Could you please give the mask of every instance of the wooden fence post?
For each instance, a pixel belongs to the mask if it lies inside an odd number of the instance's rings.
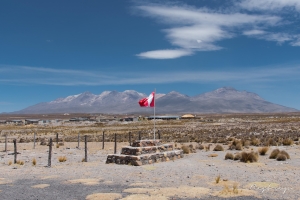
[[[48,167],[51,167],[51,163],[52,149],[52,138],[50,138],[49,146],[49,150],[48,163]]]
[[[87,135],[83,136],[85,137],[85,162],[87,162]]]
[[[131,132],[129,132],[129,144],[131,147]]]
[[[36,140],[36,133],[34,131],[34,147],[33,147],[35,150]]]
[[[5,136],[5,152],[7,152],[7,133]]]
[[[117,150],[117,135],[115,132],[114,138],[115,142],[114,140],[114,154],[116,154]]]
[[[58,133],[56,133],[56,144],[58,144]]]
[[[104,141],[105,135],[103,134],[105,134],[103,130],[102,141],[102,149],[104,149]]]
[[[158,130],[158,138],[160,141],[161,137],[160,130]]]
[[[77,148],[79,149],[80,141],[80,132],[78,132],[78,144]]]
[[[18,163],[17,162],[17,150],[16,139],[13,140],[14,146],[14,164]]]

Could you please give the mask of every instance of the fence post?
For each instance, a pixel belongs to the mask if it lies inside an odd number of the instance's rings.
[[[103,130],[102,139],[102,149],[104,149],[104,141],[105,135],[103,134],[105,134]]]
[[[117,150],[117,135],[115,132],[114,138],[115,142],[114,140],[114,154],[116,154]]]
[[[7,152],[7,133],[5,136],[5,152]]]
[[[49,146],[49,150],[48,163],[48,167],[51,167],[51,163],[52,149],[52,138],[50,138]]]
[[[56,133],[56,144],[58,144],[58,133]]]
[[[160,130],[158,130],[158,138],[160,141],[161,137]]]
[[[131,132],[129,132],[129,144],[131,147]]]
[[[17,150],[16,139],[13,140],[14,146],[14,164],[18,163],[17,162]]]
[[[35,150],[36,140],[36,133],[34,131],[34,147],[33,147]]]
[[[78,144],[77,148],[79,149],[80,141],[80,132],[78,132]]]
[[[85,137],[85,162],[87,162],[87,135],[83,136]]]

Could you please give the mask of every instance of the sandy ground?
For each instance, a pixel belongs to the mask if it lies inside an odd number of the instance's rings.
[[[113,143],[106,143],[103,151],[101,143],[90,142],[88,146],[88,162],[81,162],[84,157],[83,143],[80,144],[81,149],[76,149],[77,143],[67,143],[59,148],[53,147],[52,168],[45,167],[48,162],[48,147],[38,145],[33,149],[33,143],[18,144],[18,160],[24,161],[24,165],[13,164],[9,166],[9,162],[13,160],[13,155],[7,155],[13,151],[13,143],[8,145],[8,153],[4,152],[4,144],[0,143],[0,199],[65,199],[75,200],[86,199],[90,200],[99,199],[150,200],[185,199],[300,199],[300,146],[278,147],[287,151],[292,159],[285,161],[279,161],[268,159],[268,155],[275,147],[271,147],[266,156],[260,156],[258,163],[243,163],[238,161],[224,160],[226,152],[239,152],[226,150],[228,146],[224,146],[225,151],[218,152],[199,150],[195,153],[186,155],[184,158],[173,161],[152,164],[139,167],[123,165],[105,164],[107,154],[113,153]],[[66,156],[67,160],[63,162],[58,161],[59,156]],[[118,152],[122,146],[128,145],[127,143],[118,143]],[[216,183],[215,178],[220,175],[220,182]],[[34,158],[37,162],[36,166],[31,165]],[[213,152],[218,157],[209,157]],[[257,147],[249,147],[255,150]]]

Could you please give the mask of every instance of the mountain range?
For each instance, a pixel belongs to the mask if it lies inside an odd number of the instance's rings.
[[[269,102],[257,95],[257,94],[245,91],[239,91],[231,87],[223,87],[216,90],[191,97],[175,91],[173,91],[167,94],[156,94],[155,98],[156,102],[156,113],[164,114],[181,113],[269,113],[292,112],[297,112],[298,110]],[[148,95],[132,90],[127,90],[123,92],[111,91],[105,91],[98,95],[87,92],[62,98],[59,98],[53,101],[40,103],[13,113],[24,114],[35,114],[58,113],[105,113],[118,114],[133,113],[153,113],[153,108],[143,108],[139,107],[138,101]]]

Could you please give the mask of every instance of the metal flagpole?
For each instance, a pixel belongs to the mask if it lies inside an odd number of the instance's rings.
[[[156,93],[156,88],[154,91],[154,100],[153,98],[154,104],[154,141],[155,139],[155,120],[156,122],[155,111],[156,103],[155,99]]]

